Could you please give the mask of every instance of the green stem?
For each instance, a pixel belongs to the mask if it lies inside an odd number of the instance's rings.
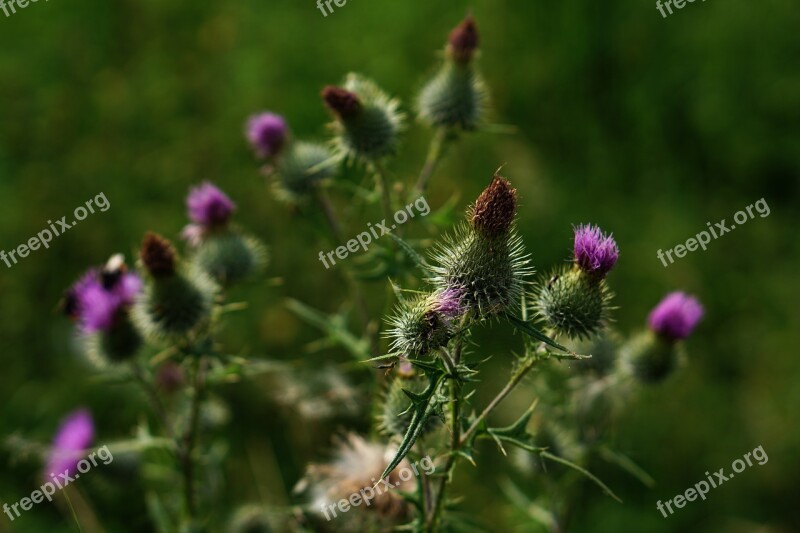
[[[414,189],[416,193],[420,196],[424,194],[428,186],[431,177],[442,158],[448,135],[448,130],[444,127],[439,127],[436,131],[430,143],[428,153],[424,164]]]
[[[148,398],[158,419],[162,426],[167,437],[174,440],[174,436],[171,423],[166,410],[156,390],[147,378],[144,371],[138,363],[132,361],[131,366],[134,376]]]
[[[194,491],[195,468],[193,454],[197,437],[198,426],[201,400],[205,383],[204,360],[203,356],[194,355],[194,377],[192,390],[193,394],[189,423],[183,437],[180,455],[182,464],[184,487],[184,498],[187,512],[192,522],[196,514],[196,505]]]
[[[373,165],[380,184],[382,204],[386,220],[391,221],[393,220],[393,213],[391,197],[391,189],[388,174],[380,161],[373,161]]]

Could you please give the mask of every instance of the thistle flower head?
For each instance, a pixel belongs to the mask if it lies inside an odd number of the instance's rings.
[[[334,175],[336,168],[334,164],[336,159],[328,146],[310,142],[295,141],[291,144],[276,163],[274,169],[274,185],[276,196],[281,200],[287,203],[294,204],[306,200],[316,185]]]
[[[141,291],[142,285],[141,279],[134,273],[128,271],[125,265],[121,255],[115,255],[103,269],[91,269],[85,274],[69,289],[65,298],[65,312],[70,316],[78,320],[82,330],[86,333],[92,333],[109,329],[113,326],[120,310],[132,304],[135,297]]]
[[[603,234],[599,227],[590,225],[579,225],[574,230],[574,260],[582,271],[596,279],[603,279],[614,266],[618,258],[619,249],[612,235]]]
[[[248,119],[246,129],[246,135],[247,139],[258,156],[264,158],[272,157],[278,154],[284,146],[288,137],[288,128],[285,120],[282,116],[268,112],[263,112],[252,116]]]
[[[649,326],[658,336],[672,342],[684,339],[688,337],[703,317],[704,309],[696,298],[683,292],[674,292],[667,295],[651,312],[648,319]]]
[[[86,448],[91,445],[94,438],[94,424],[90,413],[84,408],[71,413],[63,420],[56,433],[45,467],[43,474],[44,479],[49,479],[50,475],[57,476],[66,472],[70,475],[74,473],[78,462],[82,459]]]
[[[532,270],[529,265],[529,256],[525,253],[521,240],[514,230],[514,220],[516,212],[516,192],[505,178],[495,176],[490,184],[482,193],[472,208],[467,211],[467,222],[457,228],[455,234],[438,244],[434,250],[432,259],[435,265],[432,269],[434,275],[429,280],[439,292],[457,291],[460,300],[459,305],[481,319],[500,314],[519,302]]]
[[[140,254],[142,262],[147,271],[155,278],[172,276],[175,272],[177,259],[177,253],[171,242],[165,238],[153,232],[148,232],[145,236],[141,247]]]
[[[191,189],[186,201],[188,214],[189,218],[195,223],[205,227],[212,227],[226,224],[235,210],[235,205],[228,196],[210,182],[203,182],[205,183]]]
[[[479,41],[479,37],[476,24],[474,18],[469,14],[462,22],[451,31],[448,41],[448,51],[454,60],[463,63],[471,61],[474,53],[478,47]]]
[[[347,77],[343,87],[326,87],[322,93],[323,100],[332,111],[335,118],[332,127],[335,134],[334,143],[338,155],[345,158],[349,157],[367,162],[371,162],[394,153],[399,133],[403,128],[404,116],[398,111],[399,102],[385,94],[375,83],[361,76],[351,73]]]
[[[465,308],[461,304],[462,297],[457,296],[458,290],[453,289],[432,294],[423,294],[413,299],[401,302],[388,322],[391,327],[387,332],[387,336],[391,339],[391,347],[393,352],[399,355],[414,357],[422,356],[438,348],[446,346],[455,333],[456,327],[455,320]]]
[[[482,235],[491,238],[506,236],[511,228],[515,219],[517,206],[516,191],[507,179],[495,174],[491,182],[480,195],[469,213],[469,221],[473,229]]]
[[[580,270],[574,268],[562,267],[540,283],[538,293],[532,303],[533,310],[552,329],[558,334],[563,334],[573,339],[585,339],[595,335],[605,326],[609,319],[610,302],[614,294],[609,290],[605,280],[596,280],[587,276]]]

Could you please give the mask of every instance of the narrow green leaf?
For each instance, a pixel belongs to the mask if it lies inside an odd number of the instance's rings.
[[[618,502],[623,503],[621,499],[606,485],[601,480],[584,468],[568,460],[545,451],[539,452],[541,457],[563,465],[573,469],[582,474],[599,486],[604,492]]]
[[[531,325],[510,314],[506,314],[507,319],[519,329],[534,338],[550,346],[562,351],[572,354],[575,354],[571,350],[559,344],[539,330]]]
[[[624,454],[615,451],[603,446],[600,450],[600,454],[603,459],[618,466],[630,474],[637,479],[648,488],[654,487],[656,483],[654,479],[645,471],[632,460]]]
[[[430,273],[430,267],[427,263],[424,258],[419,255],[408,243],[398,236],[393,233],[387,234],[393,239],[419,269],[422,273],[426,275]]]

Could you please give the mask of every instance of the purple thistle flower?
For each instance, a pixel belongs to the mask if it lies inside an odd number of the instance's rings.
[[[43,474],[46,480],[53,475],[57,476],[66,472],[70,475],[74,472],[77,464],[83,456],[84,452],[92,443],[94,439],[94,426],[91,415],[86,409],[80,409],[69,414],[61,423],[54,439]]]
[[[619,249],[612,235],[606,235],[602,233],[599,227],[590,225],[579,225],[574,230],[574,258],[580,269],[590,275],[603,279],[613,267],[618,259]]]
[[[218,188],[209,182],[205,182],[199,186],[191,189],[186,201],[189,218],[195,223],[207,227],[226,224],[236,207],[229,197]]]
[[[648,319],[649,326],[656,333],[667,340],[674,341],[685,339],[689,336],[700,321],[704,313],[703,307],[695,297],[682,292],[674,292],[667,295],[651,312]]]
[[[119,310],[133,303],[134,298],[142,290],[142,282],[138,275],[127,271],[124,263],[120,263],[114,271],[91,269],[79,279],[67,293],[65,307],[65,311],[69,316],[78,320],[83,331],[89,333],[109,329],[113,324]]]
[[[463,291],[457,288],[448,288],[437,295],[437,305],[436,310],[448,318],[453,319],[463,314],[464,308],[462,304],[463,295]]]
[[[252,147],[260,157],[271,157],[277,154],[285,144],[287,138],[288,130],[285,120],[279,115],[267,112],[264,112],[250,117],[247,123],[246,136]]]

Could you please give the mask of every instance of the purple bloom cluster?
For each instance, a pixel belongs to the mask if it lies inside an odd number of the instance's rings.
[[[286,121],[279,115],[267,112],[251,116],[248,120],[246,130],[246,136],[249,142],[257,154],[261,157],[271,157],[277,154],[285,144],[288,132]]]
[[[48,457],[43,477],[47,479],[49,475],[58,475],[68,471],[73,472],[78,462],[83,458],[84,452],[92,443],[94,439],[94,424],[90,413],[84,409],[80,409],[69,414],[61,424],[54,439],[50,453]]]
[[[590,225],[580,225],[574,229],[574,258],[580,269],[587,273],[600,278],[604,278],[617,262],[619,250],[613,236],[603,234],[599,227]]]
[[[703,307],[696,298],[681,292],[674,292],[669,294],[651,311],[648,321],[650,328],[660,336],[671,341],[675,341],[687,338],[700,321],[704,313]]]
[[[67,293],[66,300],[66,310],[69,315],[77,319],[83,331],[89,333],[110,329],[119,310],[131,304],[142,288],[142,280],[134,273],[128,272],[121,260],[120,256],[115,256],[111,261],[119,261],[120,265],[111,269],[91,269],[79,279]]]

